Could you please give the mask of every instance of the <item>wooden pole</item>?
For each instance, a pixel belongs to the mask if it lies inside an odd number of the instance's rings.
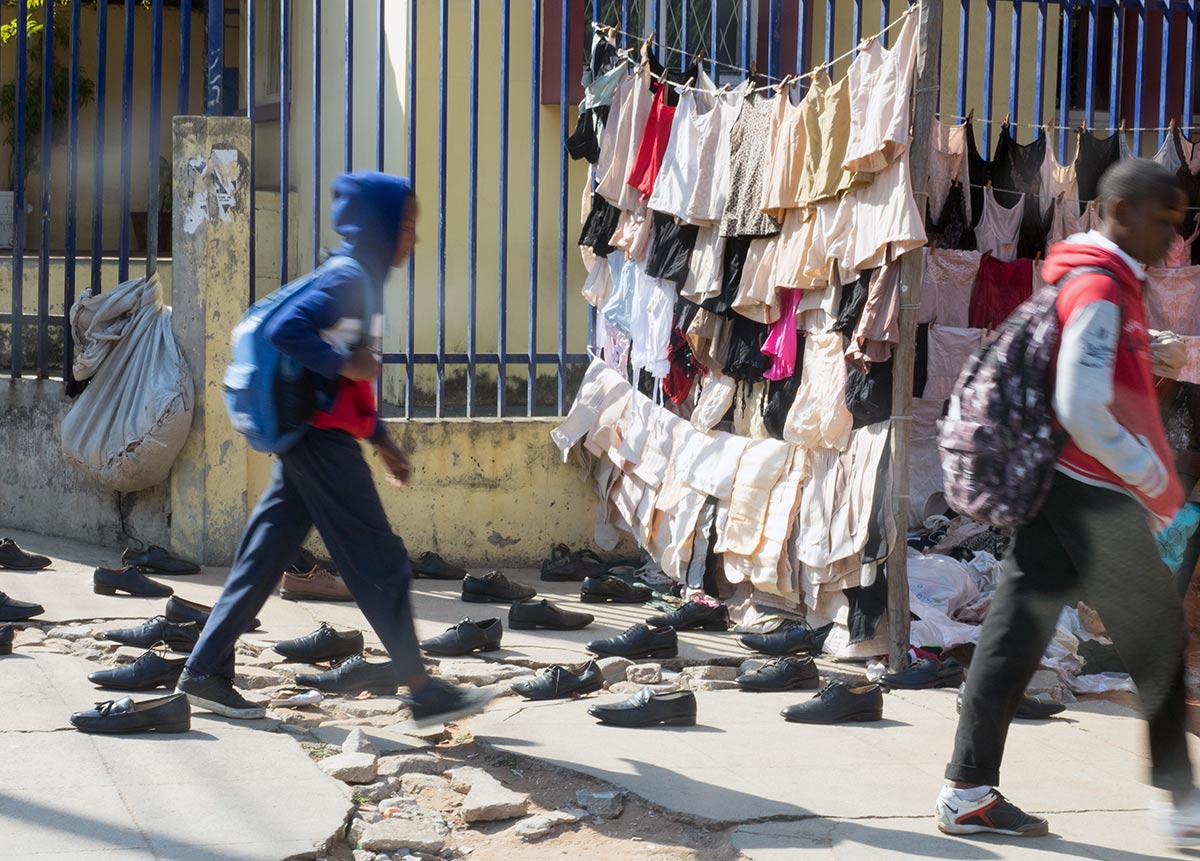
[[[893,513],[897,536],[887,562],[889,660],[892,671],[903,670],[907,664],[910,641],[910,607],[907,568],[907,533],[909,513],[909,453],[912,424],[912,403],[917,324],[924,260],[922,248],[906,253],[900,260],[901,305],[899,319],[900,340],[894,356],[891,456],[893,487]],[[943,0],[922,0],[914,90],[913,139],[910,148],[910,163],[912,190],[920,212],[925,213],[933,121],[936,115],[940,78]]]

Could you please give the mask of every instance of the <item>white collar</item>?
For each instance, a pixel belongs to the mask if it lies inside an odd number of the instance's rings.
[[[1146,277],[1145,265],[1136,260],[1111,240],[1097,230],[1094,229],[1086,233],[1075,234],[1065,240],[1065,243],[1097,246],[1117,254],[1139,281],[1145,281]]]

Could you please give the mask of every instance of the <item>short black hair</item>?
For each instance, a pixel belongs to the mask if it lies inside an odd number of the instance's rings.
[[[1099,181],[1098,192],[1102,215],[1107,215],[1107,205],[1110,201],[1123,200],[1134,205],[1150,202],[1165,203],[1169,200],[1174,200],[1184,193],[1174,173],[1154,160],[1143,158],[1131,158],[1121,160],[1106,170]]]

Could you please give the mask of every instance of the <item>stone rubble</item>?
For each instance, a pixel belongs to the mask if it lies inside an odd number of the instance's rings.
[[[525,816],[528,811],[528,796],[508,789],[486,771],[471,767],[463,767],[448,771],[452,788],[461,793],[466,793],[462,808],[463,819],[468,823],[476,822],[501,821]]]
[[[565,811],[553,811],[546,813],[536,814],[522,820],[507,831],[527,841],[533,841],[546,836],[559,826],[577,823],[581,817]]]
[[[589,814],[600,818],[611,819],[619,817],[623,810],[624,802],[624,793],[619,791],[594,792],[586,790],[577,790],[576,795],[576,803]]]
[[[369,754],[373,756],[378,756],[378,751],[363,732],[361,728],[354,728],[348,734],[341,746],[342,753],[358,753]]]
[[[322,771],[334,778],[350,784],[363,784],[372,783],[377,777],[376,767],[377,757],[371,754],[359,753],[343,753],[318,760],[318,764]]]
[[[639,685],[653,685],[662,682],[662,668],[660,664],[654,663],[631,665],[626,672],[626,681]]]
[[[622,657],[610,657],[599,660],[597,664],[604,678],[605,682],[611,685],[620,682],[625,681],[628,668],[633,666],[633,661]]]

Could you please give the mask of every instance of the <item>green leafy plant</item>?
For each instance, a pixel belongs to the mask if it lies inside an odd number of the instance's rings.
[[[35,10],[44,9],[47,0],[28,0],[28,13],[24,22],[27,36],[26,55],[28,73],[25,93],[18,95],[16,81],[0,86],[0,125],[4,130],[3,142],[16,151],[16,111],[19,97],[24,99],[26,114],[23,144],[26,156],[26,174],[30,172],[40,160],[44,42],[44,15],[35,14]],[[54,43],[53,62],[50,86],[51,130],[52,142],[61,143],[65,137],[71,105],[69,56],[70,42],[70,0],[53,0]],[[93,80],[81,69],[79,74],[77,107],[82,109],[94,101],[95,87]],[[7,45],[16,41],[20,31],[20,20],[14,19],[0,24],[0,43]],[[13,177],[14,161],[10,156],[9,174],[10,184]],[[5,0],[4,7],[16,7],[16,0]]]

